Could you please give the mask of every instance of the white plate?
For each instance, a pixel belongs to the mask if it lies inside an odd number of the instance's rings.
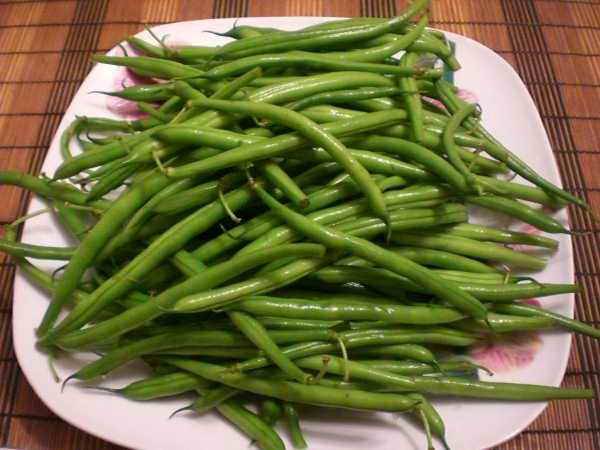
[[[186,403],[185,398],[153,402],[136,402],[70,386],[61,394],[60,387],[51,377],[46,356],[35,349],[34,327],[39,323],[47,304],[47,298],[27,282],[20,274],[15,279],[13,329],[16,354],[23,371],[35,391],[51,410],[68,422],[99,437],[128,447],[148,449],[188,449],[192,448],[247,449],[249,441],[216,415],[208,414],[201,418],[183,415],[167,421],[170,412]],[[457,46],[457,55],[464,68],[456,74],[457,84],[476,93],[484,112],[484,124],[503,142],[554,183],[561,184],[546,133],[534,104],[526,88],[510,65],[488,48],[468,38],[448,33]],[[424,447],[424,434],[409,421],[390,414],[371,414],[329,409],[310,410],[302,417],[311,449],[419,449]],[[539,402],[517,403],[482,401],[441,400],[436,402],[446,423],[449,445],[455,450],[471,450],[491,447],[517,434],[539,415],[547,404]],[[540,345],[530,363],[495,376],[493,380],[559,385],[564,375],[570,347],[570,335],[566,333],[547,333],[542,336]],[[65,115],[49,151],[42,171],[52,173],[60,162],[58,135],[76,115],[115,117],[106,108],[106,100],[103,96],[86,94],[93,90],[113,90],[116,75],[121,68],[97,64],[86,78]],[[210,45],[222,44],[224,39],[201,31],[210,30],[224,32],[234,24],[233,18],[176,23],[154,27],[158,35],[170,34],[171,41]],[[560,248],[545,271],[536,277],[542,281],[573,282],[571,242],[567,236],[560,236]],[[28,221],[23,237],[24,242],[64,245],[68,240],[57,231],[57,226],[47,214]],[[292,30],[331,19],[310,17],[241,18],[238,23],[280,28]],[[103,383],[110,386],[120,386],[140,375],[141,368],[131,364]],[[573,296],[561,295],[543,301],[550,309],[573,316]],[[63,377],[73,373],[85,358],[78,356],[56,362],[58,372]],[[43,205],[36,199],[29,205],[32,212]],[[566,212],[557,216],[566,223]]]

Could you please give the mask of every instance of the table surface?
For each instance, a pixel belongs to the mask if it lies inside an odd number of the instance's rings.
[[[315,16],[392,16],[407,5],[405,0],[117,0],[62,1],[0,0],[0,170],[11,169],[38,173],[51,140],[65,110],[90,68],[90,54],[107,50],[124,38],[148,25],[187,20],[223,17],[278,16],[308,15]],[[600,209],[600,0],[433,0],[431,25],[474,38],[496,51],[512,65],[524,80],[538,107],[552,144],[565,188],[588,199],[596,211]],[[54,416],[35,395],[18,367],[12,347],[11,330],[12,283],[15,267],[7,256],[0,252],[0,446],[30,450],[43,449],[113,449],[117,447],[76,429]],[[554,402],[530,427],[499,449],[546,449],[585,450],[600,449],[600,401]],[[596,325],[600,323],[600,293],[599,226],[579,210],[571,209],[571,228],[579,233],[573,237],[576,276],[583,289],[577,296],[577,318]],[[598,341],[576,336],[563,385],[591,388],[600,394],[600,350]],[[0,224],[9,223],[26,211],[29,199],[28,193],[16,188],[0,186]]]

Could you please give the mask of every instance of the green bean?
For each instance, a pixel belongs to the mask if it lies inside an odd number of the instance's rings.
[[[450,164],[441,157],[428,149],[410,141],[398,138],[374,135],[370,135],[366,137],[354,137],[343,139],[344,142],[349,141],[350,145],[355,145],[359,148],[374,151],[381,151],[394,154],[404,159],[417,162],[444,181],[448,182],[451,186],[460,191],[466,191],[466,185],[464,180],[460,173],[453,168]]]
[[[400,76],[398,79],[398,85],[403,92],[403,100],[411,126],[412,134],[417,143],[422,142],[424,137],[423,114],[423,109],[415,78],[408,76]],[[404,68],[413,68],[417,62],[418,54],[408,51],[403,54],[398,65]]]
[[[133,101],[142,101],[147,102],[164,101],[170,99],[172,95],[171,91],[172,87],[172,83],[154,83],[156,84],[137,85],[124,87],[121,91],[112,92],[100,91],[94,91],[103,94]]]
[[[131,165],[126,165],[116,169],[100,178],[87,195],[89,202],[102,198],[104,195],[119,187],[138,170],[138,167]]]
[[[481,303],[469,294],[461,291],[451,283],[445,282],[429,270],[399,255],[363,239],[345,235],[329,228],[325,228],[311,220],[285,207],[258,186],[256,186],[256,191],[261,199],[266,204],[283,219],[304,235],[321,242],[325,245],[336,250],[349,251],[353,254],[362,257],[391,270],[429,288],[434,293],[460,310],[476,318],[484,318],[487,313]]]
[[[262,450],[285,450],[285,446],[273,428],[272,428],[262,421],[259,416],[250,411],[234,400],[230,400],[220,404],[216,407],[219,413],[230,421],[256,442]]]
[[[5,239],[0,239],[0,251],[19,258],[30,257],[36,259],[63,260],[69,260],[76,250],[74,247],[64,247],[42,246],[15,242]]]
[[[534,186],[530,186],[522,184],[490,177],[475,176],[480,181],[484,190],[488,190],[493,193],[523,200],[535,202],[553,208],[559,208],[565,203],[560,199],[548,195],[544,190]]]
[[[32,175],[15,171],[0,171],[0,184],[11,185],[18,186],[31,191],[47,199],[56,200],[60,200],[77,205],[86,205],[87,195],[71,185],[54,181],[43,177],[36,177]],[[91,203],[89,206],[102,210],[107,210],[112,202],[100,200]]]
[[[142,39],[135,36],[129,36],[126,40],[131,46],[149,56],[156,58],[161,58],[170,59],[173,57],[172,50],[164,46],[161,41],[161,46],[156,46],[149,43]]]
[[[58,283],[51,302],[37,331],[39,336],[45,336],[51,329],[64,305],[73,291],[79,283],[83,274],[93,263],[99,253],[110,238],[129,217],[154,194],[170,184],[170,180],[158,174],[125,192],[102,216],[96,225],[89,231],[72,257],[62,277]],[[90,296],[87,301],[81,302],[79,307],[91,301],[95,297]]]
[[[385,356],[387,357],[392,356],[396,358],[407,359],[417,361],[426,364],[438,364],[434,354],[430,350],[423,346],[414,344],[400,344],[398,345],[393,345],[361,348],[351,352],[351,353],[361,357],[368,356]]]
[[[476,240],[498,242],[508,244],[519,244],[537,246],[552,249],[558,248],[558,241],[547,237],[529,233],[525,233],[473,224],[464,223],[451,226],[443,229],[445,234],[467,238]]]
[[[59,221],[63,226],[76,240],[80,241],[90,228],[90,225],[87,221],[87,215],[85,211],[78,210],[71,207],[65,202],[61,201],[53,201],[52,205],[54,210],[55,211]]]
[[[234,359],[252,358],[259,355],[259,351],[254,347],[231,347],[197,346],[186,346],[175,349],[170,349],[163,351],[152,352],[155,355],[167,355],[206,356],[215,358]]]
[[[289,330],[292,329],[296,330],[321,329],[326,329],[333,328],[344,323],[340,320],[318,320],[296,319],[291,319],[284,317],[261,316],[255,317],[266,329],[285,329]]]
[[[165,198],[153,208],[153,213],[166,214],[173,214],[181,212],[194,207],[203,206],[213,201],[218,198],[219,188],[224,192],[237,187],[245,180],[245,175],[240,172],[233,172],[217,180],[213,180],[203,183],[172,196]],[[184,178],[179,181],[189,180],[189,178]]]
[[[309,200],[307,196],[288,174],[273,160],[267,160],[260,163],[259,168],[267,181],[277,188],[282,191],[286,198],[288,198],[296,207],[305,208],[309,205]]]
[[[138,109],[142,112],[146,113],[152,118],[156,119],[160,123],[168,123],[173,119],[173,115],[163,113],[157,109],[149,103],[140,101],[137,104]]]
[[[92,60],[101,63],[128,67],[135,72],[143,76],[148,76],[166,79],[196,77],[203,76],[204,72],[183,64],[173,61],[150,57],[142,56],[133,57],[121,56],[93,55]]]
[[[469,320],[458,322],[454,325],[459,329],[476,332],[487,333],[491,332],[494,333],[509,333],[525,331],[533,331],[550,329],[554,327],[555,323],[551,318],[539,316],[533,317],[526,317],[500,314],[492,312],[488,315],[489,319],[488,323],[483,323],[479,321]]]
[[[285,373],[291,378],[303,383],[308,383],[308,375],[301,370],[284,354],[281,351],[277,345],[269,336],[265,328],[259,322],[249,315],[238,311],[231,311],[229,316],[234,325],[251,341],[261,350]]]
[[[324,320],[381,320],[395,323],[418,324],[434,324],[451,322],[462,319],[463,315],[449,308],[437,307],[427,307],[396,305],[381,305],[374,303],[368,304],[342,303],[338,301],[320,301],[316,302],[311,300],[258,296],[248,298],[236,303],[235,308],[254,315],[272,315],[299,319]]]
[[[260,411],[260,416],[264,421],[270,425],[275,425],[279,419],[283,416],[283,410],[281,402],[275,400],[270,398],[267,398],[261,402]]]
[[[420,181],[431,181],[433,177],[430,173],[418,166],[400,161],[392,157],[369,151],[347,148],[348,154],[371,173],[375,173],[389,176],[396,175],[414,179]],[[328,162],[334,160],[324,149],[317,147],[305,149],[292,153],[288,158],[296,158],[300,160],[305,160],[319,162]]]
[[[373,360],[357,360],[356,362],[376,369],[407,376],[416,375],[421,375],[441,373],[464,373],[468,374],[477,373],[478,366],[468,361],[459,360],[455,361],[449,361],[431,364],[419,362],[391,360],[375,359]],[[365,351],[369,348],[357,350],[356,355],[361,357],[365,355]],[[374,347],[373,350],[378,350],[380,347]],[[372,355],[378,355],[374,351]]]
[[[532,317],[544,317],[550,319],[555,324],[572,331],[596,338],[600,338],[600,330],[584,323],[567,317],[560,314],[530,305],[514,303],[516,304],[499,305],[495,306],[495,310],[502,313]]]
[[[214,100],[203,100],[201,104],[209,107],[227,112],[233,112],[248,115],[254,115],[267,118],[279,124],[293,128],[301,135],[313,143],[324,148],[331,157],[347,171],[366,197],[373,212],[384,221],[388,222],[388,213],[380,190],[363,166],[350,154],[342,143],[334,136],[301,115],[273,105],[262,105],[251,102],[230,102]]]
[[[86,169],[102,165],[123,157],[128,155],[129,149],[141,142],[148,140],[150,135],[156,132],[161,128],[154,128],[132,135],[113,143],[104,145],[94,149],[85,152],[77,156],[62,163],[57,169],[54,174],[54,180],[67,178],[76,175]]]
[[[155,298],[153,302],[146,302],[127,311],[113,319],[85,329],[69,333],[57,339],[57,344],[65,348],[80,348],[107,338],[111,336],[117,336],[134,329],[159,316],[164,313],[164,309],[168,308],[183,296],[188,295],[194,292],[206,290],[218,285],[242,273],[268,261],[293,254],[303,256],[322,254],[322,247],[311,244],[300,244],[274,247],[268,250],[233,259],[207,268],[201,273],[189,279],[166,290]]]
[[[534,256],[512,250],[497,244],[456,236],[447,236],[442,233],[431,233],[408,233],[396,234],[392,236],[392,242],[399,244],[445,251],[465,256],[508,264],[512,266],[520,267],[532,270],[540,270],[544,268],[546,264],[545,260]]]
[[[501,212],[530,224],[543,231],[554,233],[570,233],[565,227],[556,220],[542,212],[526,205],[515,200],[490,194],[486,194],[478,197],[472,196],[467,196],[466,201],[473,204],[495,211]]]
[[[307,385],[291,382],[272,379],[263,379],[237,374],[227,373],[226,367],[180,358],[163,358],[164,362],[189,371],[210,380],[221,382],[232,387],[262,395],[278,398],[285,401],[318,405],[356,409],[400,412],[410,410],[418,403],[402,395],[370,393],[364,391],[342,390],[334,389],[316,385]]]
[[[330,359],[326,367],[328,371],[338,374],[343,374],[345,370],[349,370],[352,377],[371,381],[401,391],[414,391],[436,395],[446,395],[462,397],[481,398],[521,401],[538,401],[558,399],[592,398],[593,394],[591,389],[576,389],[526,384],[500,383],[466,380],[462,378],[446,377],[431,377],[415,376],[410,378],[365,366],[353,361],[346,361],[334,356],[329,356]],[[317,357],[297,359],[298,366],[318,370],[323,366],[323,360]]]
[[[219,386],[215,388],[203,390],[203,395],[198,398],[190,407],[198,414],[202,414],[215,408],[222,404],[231,398],[239,394],[241,391],[225,386]]]
[[[413,261],[423,265],[437,267],[445,269],[456,270],[479,273],[495,273],[497,270],[476,260],[452,253],[440,250],[415,247],[397,247],[389,249]]]
[[[131,383],[119,389],[99,388],[111,392],[117,393],[129,399],[139,401],[144,401],[176,395],[193,390],[200,387],[208,388],[209,384],[208,382],[187,372],[180,371],[164,375],[154,376]]]
[[[300,427],[299,418],[295,407],[290,403],[284,401],[283,407],[284,415],[290,434],[293,446],[297,449],[304,449],[308,447],[303,435]]]
[[[486,302],[502,303],[511,302],[515,300],[555,295],[578,292],[577,286],[572,284],[542,284],[538,283],[512,284],[486,285],[463,282],[457,282],[459,288],[469,293],[480,300]],[[424,293],[425,291],[409,284],[405,283],[403,287],[414,292],[419,292]]]
[[[399,88],[391,87],[371,87],[348,90],[341,90],[324,92],[312,95],[296,101],[285,106],[293,111],[299,111],[312,106],[324,104],[341,104],[363,99],[376,98],[383,96],[394,95],[398,95],[402,92]]]
[[[450,162],[462,175],[469,185],[473,188],[475,188],[478,192],[482,190],[476,182],[477,180],[471,172],[459,154],[458,147],[454,140],[454,136],[460,124],[475,112],[477,105],[475,104],[467,104],[454,113],[450,119],[446,123],[442,137],[443,146]]]

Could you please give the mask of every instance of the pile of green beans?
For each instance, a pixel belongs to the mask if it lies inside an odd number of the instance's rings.
[[[52,297],[37,333],[41,350],[75,352],[94,350],[103,354],[67,378],[88,382],[102,379],[135,358],[146,362],[152,374],[124,387],[100,389],[141,402],[188,393],[195,397],[186,410],[199,415],[213,408],[265,450],[286,448],[274,427],[280,421],[287,426],[293,447],[305,449],[311,440],[301,430],[302,404],[373,411],[410,412],[420,421],[430,443],[433,436],[446,445],[444,423],[429,399],[439,396],[520,401],[591,398],[591,390],[482,381],[477,378],[486,370],[464,357],[471,347],[515,332],[563,329],[599,338],[599,329],[522,300],[577,292],[575,284],[539,283],[530,274],[544,269],[559,242],[543,233],[570,233],[548,210],[574,204],[589,209],[587,204],[541,177],[482,128],[479,108],[456,97],[457,88],[439,77],[461,67],[443,33],[427,27],[428,0],[415,0],[403,14],[390,19],[356,19],[333,21],[293,32],[241,25],[223,34],[234,39],[220,47],[192,46],[169,49],[157,35],[155,44],[134,36],[126,39],[142,56],[95,56],[95,62],[124,66],[140,75],[162,81],[99,93],[134,101],[149,117],[133,121],[77,116],[59,139],[63,162],[51,177],[0,171],[0,183],[28,189],[45,200],[75,244],[67,248],[17,242],[17,227],[26,217],[7,227],[0,250],[12,256],[26,276]],[[523,232],[469,223],[472,205],[536,227],[541,233]],[[67,261],[65,270],[49,276],[28,259]],[[529,181],[528,185],[505,178],[510,169]],[[259,414],[248,409],[249,403],[259,400]],[[444,107],[432,107],[432,98]]]

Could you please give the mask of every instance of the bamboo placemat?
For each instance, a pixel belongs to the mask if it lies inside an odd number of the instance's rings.
[[[406,6],[406,0],[99,0],[80,1],[59,0],[0,0],[0,170],[15,169],[38,174],[53,135],[76,90],[90,69],[89,57],[94,52],[107,50],[125,37],[147,25],[178,21],[219,17],[281,16],[300,15],[325,16],[391,16]],[[432,25],[471,37],[494,49],[516,69],[525,82],[538,107],[552,144],[565,188],[584,197],[600,211],[600,50],[600,0],[433,0]],[[11,341],[11,312],[14,265],[0,252],[0,446],[30,450],[45,449],[75,450],[118,448],[74,428],[54,416],[33,393],[16,362]],[[600,450],[600,401],[554,402],[530,427],[499,449]],[[598,325],[600,321],[600,237],[598,226],[579,210],[571,209],[571,229],[589,233],[574,235],[575,269],[582,291],[577,297],[577,316],[581,320]],[[563,385],[591,388],[600,393],[600,347],[597,341],[579,335],[575,340]],[[19,189],[1,186],[0,224],[8,223],[25,212],[30,197]]]

